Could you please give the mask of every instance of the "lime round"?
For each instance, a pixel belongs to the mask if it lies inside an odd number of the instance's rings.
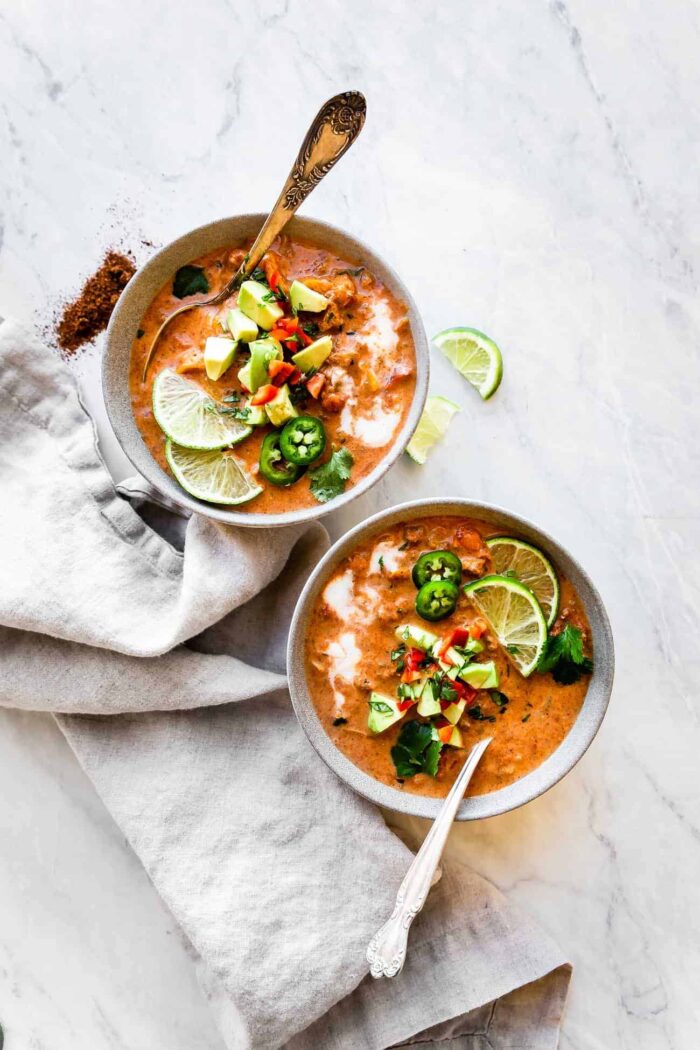
[[[433,343],[478,392],[484,400],[490,398],[500,385],[503,372],[503,365],[501,353],[497,345],[485,334],[475,329],[467,327],[455,327],[441,332],[433,338]]]
[[[422,464],[426,462],[427,455],[438,440],[444,436],[452,418],[460,410],[459,406],[444,397],[434,395],[427,398],[424,410],[414,433],[406,449],[408,455],[418,463]]]
[[[488,621],[500,644],[504,647],[513,663],[524,677],[528,677],[537,667],[547,640],[547,624],[539,603],[532,592],[523,584],[513,578],[499,575],[489,575],[464,586],[464,592],[468,599]]]
[[[171,369],[165,369],[157,375],[153,385],[153,408],[155,419],[168,438],[183,448],[205,451],[227,447],[238,443],[251,433],[251,428],[228,412],[223,413],[219,410],[229,406],[221,406],[199,386]]]
[[[259,495],[263,490],[245,470],[232,453],[222,450],[196,451],[180,447],[168,439],[165,448],[167,461],[176,479],[183,489],[196,498],[210,503],[233,505],[244,503]]]
[[[556,573],[549,559],[538,549],[526,542],[510,537],[496,537],[485,540],[490,550],[495,573],[502,575],[514,573],[518,580],[532,591],[540,604],[549,628],[555,621],[559,605],[559,585]]]

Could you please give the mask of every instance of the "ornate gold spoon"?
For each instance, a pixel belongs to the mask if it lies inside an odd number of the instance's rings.
[[[360,92],[350,91],[335,95],[323,105],[311,124],[303,141],[296,159],[282,190],[272,210],[237,272],[220,292],[208,299],[185,304],[174,311],[163,321],[154,338],[146,358],[143,371],[143,381],[162,333],[174,318],[189,310],[221,303],[231,295],[247,274],[254,270],[262,257],[302,203],[353,143],[362,129],[366,114],[366,100]]]

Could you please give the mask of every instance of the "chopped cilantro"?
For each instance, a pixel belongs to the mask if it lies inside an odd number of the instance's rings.
[[[237,391],[232,391],[221,399],[225,403],[237,404],[241,400],[240,395]]]
[[[479,705],[475,705],[467,709],[466,714],[474,720],[479,721],[495,722],[496,720],[495,716],[491,715],[485,715]]]
[[[499,690],[494,689],[489,691],[490,698],[501,710],[505,708],[509,702],[508,696]]]
[[[208,292],[210,287],[204,269],[200,267],[191,265],[185,265],[176,272],[173,283],[173,295],[178,298],[181,299],[200,292],[204,293]]]
[[[525,723],[526,722],[528,721],[531,716],[529,712],[528,714],[527,714],[521,718],[521,722]]]
[[[266,275],[262,269],[256,267],[251,274],[247,275],[247,279],[248,278],[267,285],[267,279]]]
[[[320,330],[319,325],[315,322],[307,322],[302,325],[302,329],[308,336],[312,338],[316,338],[319,334]]]
[[[399,551],[403,551],[407,549],[409,546],[409,541],[407,540],[397,548]]]
[[[311,492],[319,502],[324,503],[329,501],[342,493],[349,478],[354,461],[350,452],[344,447],[333,452],[329,461],[314,469],[309,472]]]
[[[136,337],[137,339],[141,339],[145,333],[145,330],[141,328],[140,327],[137,331]]]
[[[397,742],[391,750],[391,756],[395,766],[398,779],[411,777],[418,773],[423,772],[431,776],[435,776],[437,772],[440,753],[442,749],[442,745],[439,740],[433,740],[431,727],[427,724],[413,720],[406,723],[402,726]]]
[[[549,636],[544,652],[537,669],[542,673],[551,672],[553,678],[559,684],[566,685],[576,683],[583,674],[591,674],[593,667],[592,661],[588,657],[584,656],[582,632],[579,628],[568,625],[558,634]]]
[[[378,563],[380,570],[382,570],[383,572],[384,566],[384,559],[383,555],[380,555],[378,559]]]

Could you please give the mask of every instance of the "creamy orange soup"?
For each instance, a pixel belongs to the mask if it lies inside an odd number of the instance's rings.
[[[306,677],[314,705],[329,736],[354,764],[376,779],[407,792],[440,797],[447,793],[474,742],[487,735],[493,738],[469,786],[469,795],[481,795],[509,785],[541,764],[565,738],[581,709],[588,683],[587,672],[570,684],[559,684],[552,673],[537,673],[523,678],[490,627],[464,594],[463,585],[494,571],[486,538],[504,534],[486,522],[445,515],[398,525],[361,543],[337,568],[320,593],[311,616],[305,644]],[[499,681],[497,689],[468,689],[465,710],[457,722],[463,747],[442,746],[436,777],[421,771],[412,777],[399,777],[391,753],[407,721],[414,720],[439,727],[447,722],[442,713],[432,719],[420,717],[414,704],[388,729],[377,734],[368,728],[368,701],[373,693],[396,698],[397,688],[406,676],[406,655],[398,653],[397,626],[410,622],[446,639],[457,629],[475,634],[483,648],[473,662],[494,661]],[[416,613],[417,588],[410,575],[422,552],[446,549],[458,556],[463,572],[455,611],[437,624],[423,620]],[[560,588],[559,613],[549,632],[555,638],[567,627],[580,637],[587,660],[591,654],[590,630],[583,607],[570,581],[558,573]],[[419,673],[432,673],[430,666]]]
[[[329,307],[321,313],[299,313],[299,321],[316,336],[331,335],[334,349],[319,371],[321,387],[318,395],[300,399],[298,411],[320,418],[327,435],[326,448],[315,467],[327,461],[334,450],[347,449],[354,460],[347,488],[368,475],[388,451],[407,416],[415,388],[415,351],[406,308],[371,271],[318,246],[302,243],[282,236],[260,264],[266,280],[276,273],[275,283],[285,293],[294,279],[300,279],[329,299]],[[168,282],[158,293],[145,314],[132,349],[129,382],[134,417],[147,447],[164,470],[170,471],[165,456],[165,437],[153,415],[152,384],[161,369],[172,368],[198,384],[218,402],[239,395],[242,406],[250,396],[238,379],[238,372],[248,359],[247,347],[242,343],[231,367],[215,382],[204,372],[203,351],[208,336],[222,335],[222,321],[229,309],[237,304],[238,292],[222,305],[189,311],[172,323],[162,338],[144,383],[142,375],[145,358],[153,338],[163,319],[185,301],[174,296],[173,280]],[[234,455],[264,491],[235,509],[275,514],[318,504],[305,475],[289,486],[279,487],[262,478],[258,462],[264,437],[273,427],[255,426],[253,433],[228,453]],[[248,246],[215,250],[191,264],[203,270],[211,295],[222,288],[237,270]],[[285,360],[301,346],[285,346]],[[287,317],[294,318],[288,302],[281,302]]]

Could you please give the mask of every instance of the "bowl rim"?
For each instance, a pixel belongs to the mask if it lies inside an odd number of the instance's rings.
[[[368,245],[352,234],[327,222],[307,216],[293,216],[284,231],[316,244],[341,242],[338,252],[346,251],[350,258],[366,264],[406,306],[414,342],[416,363],[416,382],[412,401],[404,423],[392,444],[373,470],[345,492],[328,503],[277,514],[238,510],[205,503],[186,493],[156,462],[142,438],[133,416],[128,385],[130,350],[140,320],[157,290],[177,268],[211,250],[252,235],[242,231],[246,226],[257,231],[267,217],[265,213],[245,213],[215,220],[190,230],[158,250],[133,276],[120,296],[109,323],[101,368],[103,396],[109,421],[120,446],[137,471],[158,490],[179,506],[218,521],[250,528],[281,527],[314,521],[347,505],[364,494],[384,476],[405,449],[420,419],[428,392],[430,357],[426,332],[414,298],[396,271]],[[144,284],[154,279],[154,288],[146,297],[146,306],[140,306]],[[189,245],[195,241],[201,250],[190,250]],[[205,240],[210,247],[200,248]]]
[[[384,808],[417,817],[435,818],[444,800],[404,792],[374,779],[358,767],[338,749],[326,732],[312,702],[306,683],[304,660],[306,625],[312,606],[328,577],[338,564],[360,541],[380,532],[399,521],[445,514],[488,520],[541,547],[573,583],[584,605],[591,627],[595,657],[594,669],[582,707],[570,730],[556,749],[535,769],[510,785],[488,794],[466,798],[462,801],[456,819],[461,821],[487,818],[508,812],[536,798],[559,782],[579,761],[595,738],[608,706],[614,678],[614,643],[609,619],[600,594],[588,575],[571,554],[549,534],[527,519],[494,504],[459,497],[442,499],[433,497],[403,503],[380,511],[344,534],[322,558],[307,581],[296,605],[289,632],[287,655],[287,666],[291,699],[297,717],[317,753],[335,773],[359,794]]]

